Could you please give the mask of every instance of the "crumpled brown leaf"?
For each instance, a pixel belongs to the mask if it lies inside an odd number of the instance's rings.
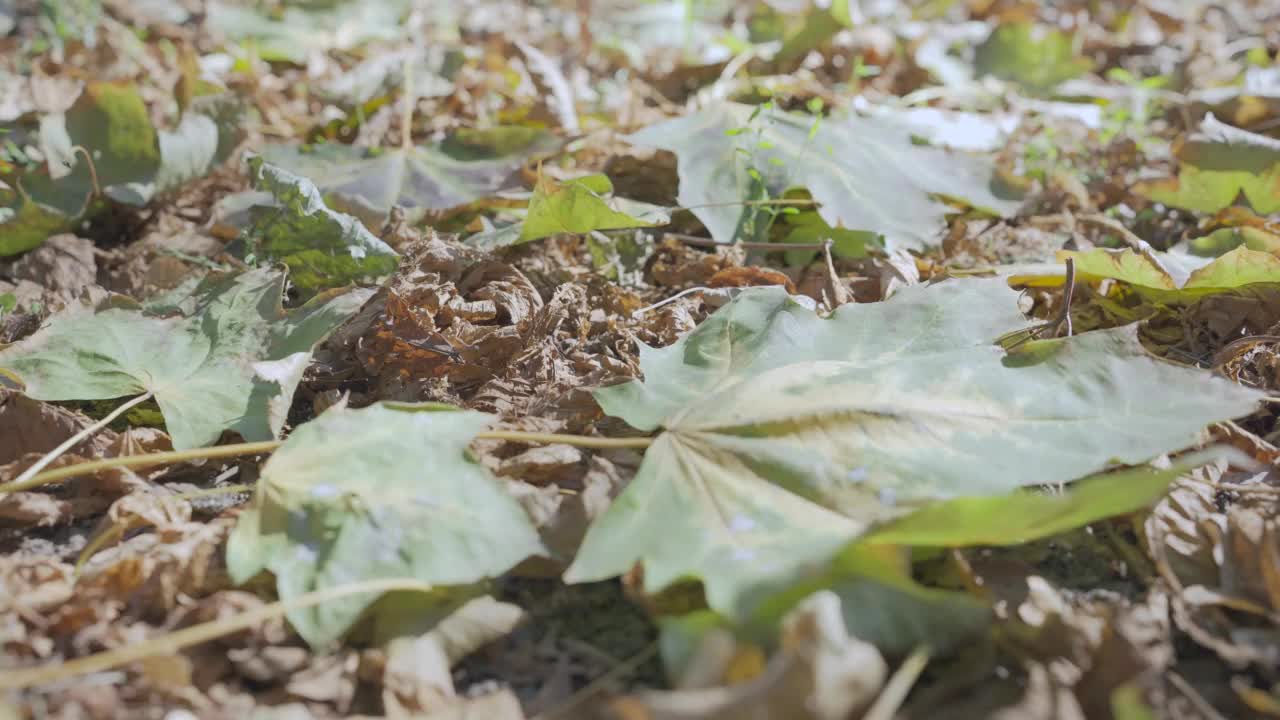
[[[387,646],[387,659],[382,678],[384,707],[388,717],[393,720],[435,716],[436,712],[444,712],[446,717],[470,717],[466,714],[452,715],[448,713],[460,713],[467,702],[457,696],[450,670],[455,663],[480,647],[510,633],[524,618],[524,611],[516,606],[486,596],[470,600],[422,636],[394,638]]]
[[[807,598],[783,620],[781,647],[757,678],[727,687],[641,693],[612,702],[606,716],[626,720],[731,720],[808,719],[817,720],[844,720],[874,701],[887,677],[889,668],[875,647],[848,635],[841,612],[839,596],[825,590]]]

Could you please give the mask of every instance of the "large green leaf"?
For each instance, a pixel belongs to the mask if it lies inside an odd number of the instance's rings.
[[[539,179],[528,208],[528,214],[522,225],[519,241],[526,242],[551,236],[560,233],[586,234],[593,231],[654,226],[669,221],[666,216],[647,218],[635,217],[611,206],[608,196],[613,190],[610,180],[605,175],[593,175],[560,182],[545,176]]]
[[[39,246],[50,236],[63,231],[70,226],[72,219],[55,208],[44,206],[30,199],[0,189],[0,202],[9,201],[0,205],[0,258],[25,252]]]
[[[501,574],[528,556],[544,552],[538,534],[519,505],[493,476],[467,454],[467,447],[476,434],[494,420],[490,415],[423,405],[381,403],[361,410],[335,409],[296,429],[265,465],[252,508],[242,514],[228,546],[228,567],[234,581],[241,584],[264,569],[275,574],[280,598],[285,601],[314,590],[376,578],[414,578],[439,586],[464,585]],[[308,642],[319,646],[341,637],[376,598],[355,596],[289,614],[292,624]]]
[[[748,592],[826,561],[834,549],[872,527],[943,499],[1004,494],[1023,486],[1071,481],[1117,462],[1134,464],[1193,443],[1206,424],[1248,413],[1261,395],[1203,372],[1159,361],[1142,350],[1131,327],[1033,344],[1010,356],[991,344],[998,335],[1026,326],[1013,291],[999,278],[908,288],[884,303],[842,306],[830,319],[821,319],[777,288],[747,290],[670,348],[641,350],[645,380],[596,390],[602,408],[642,430],[665,429],[647,453],[636,479],[591,529],[567,579],[578,581],[614,576],[643,560],[646,587],[654,591],[686,576],[702,579],[712,608],[731,614]]]
[[[449,209],[488,197],[503,187],[508,178],[533,154],[549,152],[559,145],[548,133],[521,128],[498,128],[464,134],[437,145],[372,151],[345,145],[324,144],[305,152],[290,146],[274,146],[264,149],[263,155],[269,162],[311,179],[338,208],[372,222],[384,219],[392,207],[399,206],[413,215],[428,211]]]
[[[398,254],[388,245],[368,231],[358,218],[329,209],[315,185],[308,179],[274,166],[255,155],[248,160],[254,188],[270,192],[277,205],[256,207],[250,234],[259,252],[289,266],[296,286],[309,289],[338,286],[360,281],[371,281],[394,271],[398,263]]]
[[[1280,140],[1239,129],[1218,121],[1211,113],[1203,121],[1199,131],[1180,143],[1175,153],[1180,164],[1178,177],[1137,183],[1135,191],[1153,200],[1184,209],[1212,213],[1233,205],[1242,196],[1260,214],[1280,212]]]
[[[176,449],[213,444],[224,430],[236,431],[248,441],[274,438],[284,425],[291,398],[314,346],[360,307],[370,293],[361,291],[319,296],[300,308],[285,312],[280,305],[286,277],[276,270],[265,268],[204,282],[182,305],[184,315],[162,317],[116,303],[94,308],[77,307],[55,316],[39,332],[0,351],[0,368],[8,368],[25,383],[28,396],[47,401],[108,399],[154,392]]]
[[[1018,205],[993,192],[993,167],[990,160],[913,143],[910,130],[883,117],[814,118],[726,103],[695,114],[659,123],[630,136],[631,142],[670,150],[679,157],[679,202],[690,207],[718,242],[730,242],[745,229],[766,223],[764,208],[739,203],[760,198],[763,190],[776,199],[792,188],[805,188],[819,204],[820,217],[832,228],[867,231],[884,236],[892,247],[921,248],[936,241],[949,207],[938,196],[960,199],[975,207],[998,214],[1012,213]]]

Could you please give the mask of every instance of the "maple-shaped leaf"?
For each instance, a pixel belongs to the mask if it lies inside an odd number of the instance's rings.
[[[1134,191],[1157,202],[1180,208],[1208,213],[1217,212],[1234,204],[1242,197],[1259,214],[1280,213],[1280,140],[1226,125],[1209,113],[1202,122],[1199,131],[1179,143],[1174,150],[1180,164],[1178,177],[1138,183]]]
[[[1058,251],[1059,260],[1072,259],[1078,276],[1087,280],[1111,279],[1126,283],[1138,292],[1166,303],[1188,303],[1207,295],[1225,292],[1255,284],[1280,284],[1280,260],[1274,254],[1239,246],[1213,259],[1176,252],[1158,251],[1146,247],[1140,250],[1096,248],[1085,251]],[[1064,266],[1050,263],[1038,263],[1019,266],[1006,266],[1005,274],[1011,284],[1022,286],[1060,285],[1065,275]]]
[[[547,132],[515,127],[463,132],[437,145],[372,150],[345,145],[323,144],[304,152],[290,146],[274,146],[263,149],[263,157],[274,164],[312,180],[337,209],[357,215],[367,222],[382,222],[392,207],[399,206],[413,216],[428,211],[446,210],[488,197],[503,187],[511,176],[534,154],[551,152],[561,143]]]
[[[398,263],[398,253],[366,229],[358,218],[329,209],[313,182],[266,162],[259,155],[248,159],[253,187],[269,192],[276,202],[275,206],[254,207],[250,236],[260,254],[289,265],[293,281],[299,287],[310,289],[339,286],[362,281],[371,281],[394,271]]]
[[[544,552],[538,533],[518,503],[486,469],[468,455],[467,447],[478,432],[493,422],[494,416],[430,404],[381,403],[362,409],[335,408],[294,430],[263,468],[252,507],[242,514],[228,545],[227,564],[234,581],[241,584],[265,569],[275,574],[279,597],[285,602],[311,591],[375,578],[413,578],[443,588],[468,584],[501,574],[526,557]],[[292,624],[307,641],[318,647],[342,636],[376,598],[364,594],[288,614]]]
[[[1135,464],[1194,443],[1206,424],[1249,413],[1261,394],[1207,373],[1157,360],[1140,347],[1132,327],[1028,344],[1012,355],[991,344],[997,337],[1028,325],[1017,309],[1017,295],[999,278],[910,287],[882,303],[846,305],[824,320],[777,288],[748,289],[671,347],[640,351],[645,379],[595,391],[602,409],[641,430],[664,429],[646,454],[636,479],[590,530],[566,579],[579,582],[620,574],[642,560],[646,589],[657,590],[685,576],[702,579],[710,607],[732,615],[747,593],[811,569],[872,526],[945,499],[1006,494],[1022,486],[1067,482],[1103,469],[1113,462]]]
[[[915,144],[910,129],[883,117],[834,117],[821,119],[725,102],[695,114],[662,122],[629,136],[630,142],[669,150],[678,156],[679,201],[699,218],[718,242],[728,243],[740,235],[759,235],[767,227],[767,208],[742,202],[781,197],[789,189],[804,188],[818,204],[818,213],[828,226],[883,235],[890,247],[922,248],[937,241],[949,208],[939,197],[959,199],[974,207],[998,214],[1011,214],[1019,204],[995,194],[992,163],[986,158]]]
[[[21,379],[29,396],[46,401],[109,399],[154,392],[176,449],[185,449],[214,443],[225,429],[237,432],[248,441],[274,438],[283,427],[294,390],[310,360],[312,348],[364,303],[370,292],[359,291],[322,295],[296,309],[285,311],[281,304],[286,276],[274,269],[263,268],[232,276],[206,280],[181,304],[184,314],[160,316],[120,300],[94,308],[76,307],[56,315],[34,335],[0,350],[0,365]]]

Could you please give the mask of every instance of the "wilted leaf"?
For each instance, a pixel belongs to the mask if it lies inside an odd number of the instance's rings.
[[[1210,113],[1204,119],[1199,130],[1177,146],[1176,153],[1180,166],[1178,177],[1139,183],[1134,188],[1136,192],[1158,202],[1185,209],[1208,213],[1216,212],[1236,203],[1242,196],[1257,213],[1264,214],[1280,212],[1280,140],[1242,130],[1220,122]]]
[[[696,114],[660,123],[630,136],[632,142],[673,151],[679,157],[680,203],[691,208],[718,242],[732,242],[746,227],[767,224],[767,211],[757,206],[742,206],[742,201],[759,199],[762,190],[775,199],[793,188],[805,188],[819,204],[818,213],[830,227],[867,231],[885,236],[890,247],[921,248],[935,242],[948,208],[937,196],[960,199],[975,207],[998,214],[1012,213],[1018,204],[993,193],[992,163],[982,158],[913,144],[910,130],[888,119],[873,117],[815,118],[765,110],[754,117],[750,106],[726,103]]]
[[[368,231],[357,218],[329,209],[317,188],[311,181],[270,164],[256,156],[248,159],[254,188],[270,192],[277,206],[257,208],[250,233],[261,253],[289,265],[295,285],[309,289],[331,287],[362,281],[370,281],[395,271],[399,256],[392,248]]]
[[[279,596],[286,601],[313,590],[374,578],[414,578],[439,586],[464,585],[501,574],[524,558],[544,552],[536,531],[518,504],[486,470],[467,455],[467,444],[494,418],[478,412],[442,410],[439,405],[381,404],[357,410],[335,408],[295,430],[264,467],[252,508],[243,514],[228,547],[228,566],[235,582],[243,582],[265,569],[275,574]],[[376,597],[356,596],[289,614],[298,632],[313,645],[325,644],[343,635]]]
[[[757,586],[784,581],[802,568],[826,562],[835,550],[870,527],[940,500],[1007,493],[1025,485],[1067,482],[1117,462],[1137,463],[1194,442],[1206,424],[1248,413],[1260,395],[1206,373],[1158,361],[1142,350],[1131,327],[1033,344],[1008,357],[991,343],[996,336],[1025,326],[1013,291],[1000,279],[905,288],[884,303],[843,306],[825,321],[772,287],[746,291],[670,348],[640,351],[646,379],[595,391],[602,408],[641,430],[662,428],[633,482],[591,529],[567,578],[579,582],[624,573],[637,560],[644,562],[646,590],[657,590],[682,577],[701,578],[711,607],[732,616],[744,595]]]
[[[983,44],[975,50],[974,65],[979,74],[989,74],[1004,80],[1016,82],[1032,92],[1048,93],[1060,83],[1087,72],[1093,66],[1089,60],[1078,56],[1071,35],[1047,26],[1024,23],[1011,23],[998,26]]]
[[[592,231],[653,226],[667,222],[667,216],[657,216],[649,218],[634,217],[613,207],[605,196],[612,193],[613,187],[606,175],[592,175],[560,182],[546,176],[540,177],[529,205],[528,214],[522,225],[520,241],[526,242],[543,238],[559,233],[587,234]]]
[[[445,210],[488,197],[501,188],[508,179],[532,154],[548,152],[558,146],[558,141],[545,132],[519,128],[499,128],[458,135],[438,145],[371,151],[344,145],[325,144],[305,153],[293,147],[277,146],[265,149],[263,155],[268,161],[290,171],[310,178],[327,197],[339,203],[336,207],[370,221],[381,222],[393,206],[400,206],[412,215],[426,211]]]
[[[312,348],[365,302],[369,293],[356,291],[318,297],[304,306],[287,312],[280,305],[286,277],[275,270],[265,268],[204,282],[186,303],[185,316],[160,317],[134,307],[75,308],[55,316],[37,333],[0,351],[0,365],[20,377],[29,396],[48,401],[108,399],[154,392],[177,450],[214,443],[225,429],[237,432],[249,441],[273,438],[282,429],[296,383],[309,360]]]

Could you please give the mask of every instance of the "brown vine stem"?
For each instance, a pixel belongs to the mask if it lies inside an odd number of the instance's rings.
[[[672,211],[686,211],[695,209],[725,207],[766,206],[815,206],[821,204],[817,201],[812,199],[769,199],[765,200],[728,201],[673,207]]]
[[[673,238],[689,245],[711,247],[741,247],[747,249],[756,249],[778,251],[804,250],[821,251],[826,247],[826,243],[790,243],[754,242],[720,243],[711,238],[705,238],[673,232],[663,232],[664,236]]]
[[[172,464],[194,460],[235,457],[271,453],[284,442],[275,440],[224,445],[186,450],[114,457],[80,463],[42,472],[25,479],[0,485],[0,496],[111,468]],[[592,449],[645,449],[654,442],[652,437],[612,438],[516,431],[494,430],[477,433],[476,439],[490,439],[542,444],[563,444]]]
[[[0,675],[0,690],[14,690],[61,681],[73,677],[107,670],[150,657],[176,654],[183,649],[247,629],[295,610],[302,609],[356,594],[402,591],[431,592],[434,587],[410,577],[357,582],[307,593],[289,601],[278,601],[231,617],[210,621],[158,636],[142,642],[71,660],[22,669],[9,669]]]

